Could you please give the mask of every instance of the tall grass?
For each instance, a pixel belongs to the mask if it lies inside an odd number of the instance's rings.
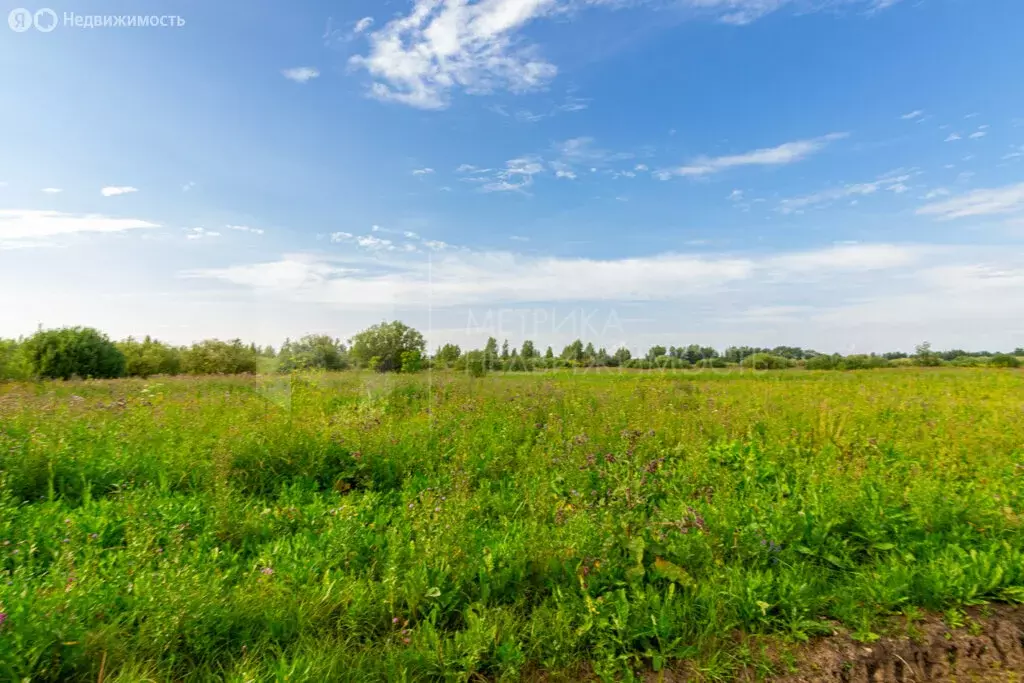
[[[274,378],[128,380],[0,386],[0,614],[0,680],[122,680],[515,680],[540,671],[572,681],[587,673],[610,679],[688,659],[709,678],[724,678],[757,659],[753,649],[735,645],[738,631],[758,641],[797,642],[843,624],[866,642],[875,638],[883,617],[912,608],[941,609],[1024,598],[1024,533],[1021,528],[1024,463],[1024,375],[1015,370],[900,370],[857,374],[775,373],[715,374],[374,377],[355,373]]]

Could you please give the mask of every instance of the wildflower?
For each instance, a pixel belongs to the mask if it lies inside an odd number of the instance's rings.
[[[399,619],[397,616],[392,618],[392,624],[398,624],[400,620]]]
[[[92,540],[97,540],[99,536],[98,533],[91,533],[89,537]]]
[[[403,639],[403,643],[407,645],[411,642],[410,638],[406,637],[404,638]]]
[[[269,576],[274,574],[274,569],[268,566],[262,568],[261,570],[261,574]]]
[[[0,612],[0,627],[2,627],[6,621],[8,617],[8,616],[5,612]]]
[[[69,539],[68,538],[64,538],[63,540],[62,538],[62,543],[65,543],[63,544],[69,543]]]

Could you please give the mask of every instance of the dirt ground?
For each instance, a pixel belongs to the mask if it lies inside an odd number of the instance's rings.
[[[908,635],[900,637],[885,637],[871,644],[855,642],[846,634],[816,640],[797,653],[797,673],[772,679],[777,683],[840,683],[981,682],[1024,682],[1024,607],[989,607],[985,613],[977,609],[968,610],[967,627],[951,629],[939,619],[930,618],[906,627]]]

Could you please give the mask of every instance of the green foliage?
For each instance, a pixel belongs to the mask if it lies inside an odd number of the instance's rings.
[[[1024,599],[1024,494],[1018,476],[1024,421],[1017,420],[1024,379],[1018,371],[902,368],[864,373],[548,373],[468,379],[453,373],[430,377],[352,373],[0,385],[0,673],[2,680],[78,681],[590,680],[633,680],[685,660],[685,669],[732,681],[768,664],[750,655],[844,627],[869,641],[894,614],[945,614],[948,624],[969,626],[967,606]],[[484,369],[482,350],[469,354]]]
[[[993,367],[1004,368],[1017,368],[1021,366],[1021,362],[1016,356],[1005,354],[997,354],[992,356],[988,364]]]
[[[179,349],[146,336],[141,342],[131,337],[116,344],[126,359],[125,372],[128,376],[150,377],[156,375],[175,375],[180,373],[182,368],[181,353]]]
[[[355,335],[352,340],[350,354],[358,363],[369,367],[372,357],[378,360],[372,367],[377,372],[396,372],[402,368],[402,354],[408,351],[419,351],[421,355],[425,349],[425,342],[421,333],[399,321],[379,323]]]
[[[793,362],[786,358],[766,353],[756,353],[746,357],[740,362],[743,367],[759,370],[773,370],[789,368],[793,366]]]
[[[419,372],[422,368],[422,356],[420,350],[414,348],[413,350],[405,351],[401,354],[401,361],[400,370],[404,373],[414,373]]]
[[[23,351],[32,375],[36,377],[48,379],[95,378],[114,378],[123,376],[125,372],[125,356],[107,336],[92,328],[75,327],[49,330],[41,330],[26,340]]]
[[[451,366],[457,363],[462,354],[460,346],[454,344],[448,343],[439,349],[434,359],[439,363],[445,366]]]
[[[940,356],[932,350],[929,342],[924,342],[915,348],[915,353],[913,360],[914,365],[925,367],[934,367],[942,365],[942,360]]]
[[[281,372],[289,372],[297,370],[324,370],[333,371],[346,369],[349,365],[346,346],[339,340],[326,335],[307,335],[296,341],[286,340],[282,346],[278,358],[277,370]]]
[[[22,380],[29,379],[32,373],[29,362],[24,352],[24,344],[21,340],[7,339],[0,339],[0,381],[9,380]]]
[[[463,357],[466,372],[472,377],[483,377],[487,373],[489,366],[489,359],[484,351],[471,351]]]
[[[197,375],[255,373],[259,368],[259,354],[236,338],[228,342],[217,340],[207,340],[194,344],[181,353],[182,372]]]

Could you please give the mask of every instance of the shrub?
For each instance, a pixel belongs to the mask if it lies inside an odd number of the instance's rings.
[[[136,340],[131,337],[116,344],[126,359],[125,373],[129,376],[149,377],[157,374],[167,375],[175,375],[181,373],[181,353],[179,349],[154,340],[147,336],[141,341]]]
[[[808,358],[805,363],[805,368],[809,370],[832,370],[836,368],[843,359],[839,354],[831,355],[823,354]]]
[[[195,375],[214,374],[232,374],[255,373],[259,366],[259,354],[236,338],[229,342],[217,340],[207,340],[193,345],[182,353],[182,368],[184,372]]]
[[[764,353],[757,353],[743,359],[740,364],[746,368],[751,368],[757,370],[765,370],[782,369],[792,367],[793,362],[788,359],[770,354]]]
[[[874,355],[858,354],[843,357],[836,367],[843,370],[861,370],[882,368],[889,366],[889,361],[883,357]]]
[[[472,351],[464,355],[466,373],[473,377],[483,377],[487,372],[487,365],[485,353],[481,351]]]
[[[31,375],[31,370],[24,352],[24,344],[17,340],[9,339],[0,339],[0,381],[7,380],[19,380],[28,379]]]
[[[286,341],[281,349],[277,367],[279,372],[289,372],[295,370],[342,370],[348,367],[347,347],[339,340],[325,335],[308,335],[295,342]]]
[[[404,373],[414,373],[422,370],[422,356],[420,350],[416,349],[404,351],[401,355],[401,361],[400,370]]]
[[[125,372],[125,356],[107,336],[92,328],[74,327],[39,331],[26,341],[24,350],[32,376],[49,379],[69,379],[73,377],[90,378],[114,378],[123,376]]]
[[[1015,356],[1007,354],[997,354],[992,356],[988,364],[993,367],[1006,368],[1017,368],[1021,366],[1020,360]]]

